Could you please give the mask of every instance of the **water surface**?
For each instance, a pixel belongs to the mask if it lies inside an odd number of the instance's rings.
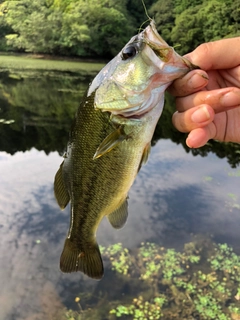
[[[82,95],[96,70],[89,73],[81,71],[82,65],[73,70],[63,72],[46,69],[28,70],[13,68],[8,70],[4,68],[0,74],[0,230],[1,239],[0,244],[0,319],[53,319],[63,307],[78,309],[74,298],[85,292],[97,297],[99,293],[112,289],[112,283],[116,277],[106,268],[106,274],[102,281],[98,282],[87,278],[80,273],[74,274],[62,274],[59,269],[59,259],[69,224],[69,207],[62,212],[56,204],[53,193],[53,182],[54,176],[62,160],[62,156],[67,142],[70,125]],[[103,219],[97,234],[99,244],[106,246],[118,242],[131,249],[138,247],[142,241],[151,241],[165,247],[171,247],[181,250],[185,242],[190,241],[193,234],[209,235],[217,242],[226,242],[233,247],[236,252],[240,254],[240,196],[239,192],[240,170],[238,166],[240,154],[238,145],[212,143],[200,150],[190,152],[184,144],[185,136],[177,133],[171,126],[171,111],[167,107],[154,136],[154,145],[148,162],[141,170],[129,194],[129,218],[125,227],[118,231],[112,229],[107,220]],[[120,301],[126,292],[122,288],[111,293]],[[96,307],[99,301],[95,298]]]

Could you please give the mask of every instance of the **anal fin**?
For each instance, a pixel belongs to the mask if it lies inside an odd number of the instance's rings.
[[[102,260],[98,244],[96,242],[88,245],[86,248],[80,248],[73,242],[67,238],[65,241],[64,248],[60,260],[60,268],[62,272],[68,273],[80,271],[90,277],[94,279],[102,279],[104,272]]]
[[[122,204],[121,204],[119,208],[118,208],[110,214],[107,216],[109,221],[113,228],[118,229],[122,228],[125,224],[127,220],[128,214],[128,203],[126,198]]]
[[[62,162],[55,176],[54,183],[54,193],[58,204],[61,209],[64,209],[67,205],[70,200],[70,197],[68,192],[66,188],[63,180],[62,171],[63,163],[65,162]]]
[[[148,159],[151,149],[151,142],[147,143],[147,144],[144,149],[141,160],[139,165],[138,172],[141,169],[142,165],[146,163]]]

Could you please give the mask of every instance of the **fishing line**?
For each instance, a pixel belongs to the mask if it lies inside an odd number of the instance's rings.
[[[143,28],[142,28],[144,24],[148,22],[148,21],[152,21],[153,19],[149,16],[146,6],[144,2],[144,0],[142,0],[142,3],[146,16],[149,18],[143,22],[139,28],[138,34],[139,33],[140,33]]]
[[[148,17],[148,18],[147,22],[148,21],[153,19],[151,18],[150,17],[147,10],[146,5],[145,6],[144,0],[142,0],[142,2],[146,16]]]

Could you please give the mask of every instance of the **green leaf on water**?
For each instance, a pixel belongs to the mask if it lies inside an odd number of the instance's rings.
[[[214,179],[210,176],[205,176],[204,179],[206,181],[212,181]]]

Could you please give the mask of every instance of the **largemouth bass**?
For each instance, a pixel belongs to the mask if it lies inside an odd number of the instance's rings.
[[[150,25],[130,40],[116,57],[106,65],[94,79],[76,114],[71,130],[66,154],[55,177],[54,188],[56,198],[60,208],[64,209],[71,200],[71,214],[69,230],[60,259],[60,269],[64,272],[81,271],[92,278],[99,279],[103,276],[103,264],[96,238],[96,232],[99,224],[103,217],[107,216],[113,228],[120,228],[125,224],[128,214],[128,207],[127,202],[128,192],[142,164],[146,162],[150,151],[151,140],[154,130],[162,111],[164,102],[164,92],[174,79],[182,76],[195,67],[184,58],[180,56],[160,37],[153,20]]]

